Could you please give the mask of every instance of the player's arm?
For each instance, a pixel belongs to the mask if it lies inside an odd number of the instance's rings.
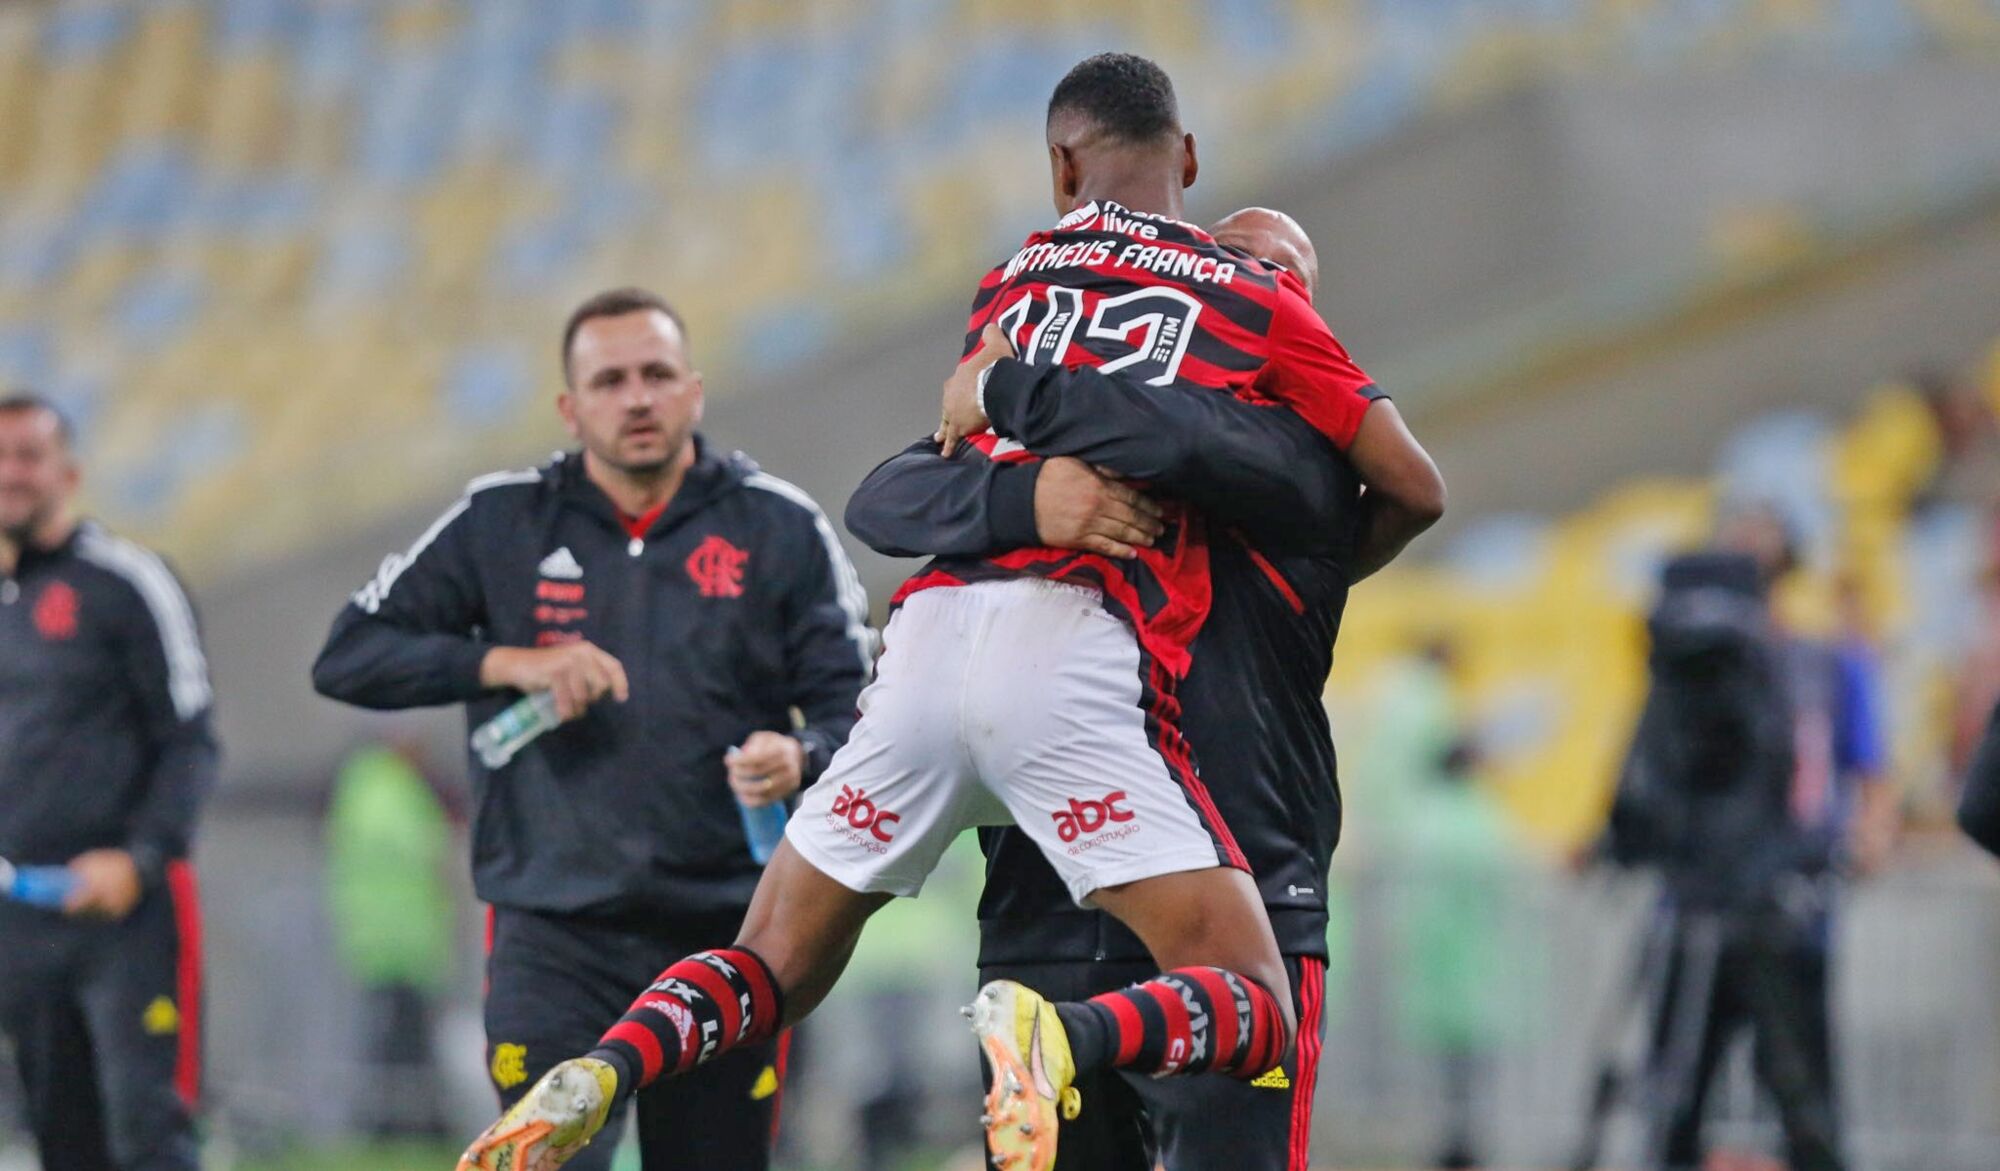
[[[872,663],[873,635],[867,621],[868,604],[863,587],[828,518],[815,506],[811,506],[811,525],[801,525],[793,538],[798,545],[786,563],[792,566],[784,610],[786,657],[790,704],[802,715],[802,725],[792,734],[804,750],[799,766],[799,784],[810,784],[822,773],[836,750],[845,742],[856,720],[857,698],[868,677]]]
[[[142,888],[151,889],[163,883],[168,862],[187,856],[200,807],[216,781],[220,756],[212,728],[212,688],[192,607],[176,579],[165,570],[149,577],[140,587],[140,604],[132,608],[120,643],[128,677],[133,683],[151,761],[140,799],[128,824],[126,851]],[[115,901],[87,908],[121,917],[130,907],[118,907]],[[79,899],[92,897],[87,889],[76,892]]]
[[[1040,367],[997,355],[1007,349],[1006,339],[993,330],[984,337],[980,351],[954,373],[946,402],[969,397],[996,435],[1017,441],[1039,456],[1071,456],[1184,499],[1213,521],[1238,529],[1263,551],[1275,554],[1337,555],[1346,553],[1350,530],[1340,520],[1353,507],[1357,486],[1351,470],[1331,444],[1295,413],[1280,406],[1253,404],[1206,388],[1178,385],[1155,387],[1088,368]]]
[[[874,468],[849,499],[844,518],[848,531],[878,552],[888,556],[983,556],[1041,543],[1036,527],[1035,498],[1042,464],[989,461],[973,451],[950,459],[940,456],[936,439],[926,437]]]
[[[1347,453],[1365,487],[1360,504],[1359,532],[1350,566],[1350,581],[1360,581],[1390,563],[1410,542],[1441,519],[1446,505],[1446,486],[1434,462],[1408,429],[1393,403],[1383,399],[1368,410]]]
[[[1388,564],[1415,538],[1442,518],[1446,502],[1446,485],[1434,462],[1409,430],[1396,408],[1358,367],[1295,286],[1286,285],[1274,310],[1272,333],[1273,358],[1256,387],[1287,406],[1345,452],[1363,486],[1357,542],[1348,565],[1350,581],[1360,581]]]
[[[940,457],[934,438],[919,441],[872,471],[849,501],[845,519],[852,533],[878,551],[889,556],[991,556],[1029,545],[1078,550],[1119,558],[1134,556],[1138,547],[1150,547],[1162,532],[1159,507],[1132,486],[1081,461],[1065,457],[1022,463],[988,461],[972,449],[952,458]]]
[[[395,709],[462,702],[497,689],[552,693],[560,720],[574,719],[606,695],[622,703],[630,692],[619,660],[587,641],[533,648],[495,645],[475,633],[487,620],[478,570],[477,501],[469,497],[455,505],[406,553],[386,559],[376,577],[358,592],[336,618],[312,670],[314,686],[323,695],[366,708]]]

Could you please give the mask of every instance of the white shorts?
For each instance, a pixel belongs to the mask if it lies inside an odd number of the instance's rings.
[[[1171,701],[1154,692],[1132,628],[1105,608],[1095,591],[1033,577],[923,590],[909,598],[888,624],[875,680],[859,697],[860,720],[821,778],[805,792],[786,832],[794,848],[821,871],[852,890],[914,896],[952,840],[968,826],[1016,824],[1035,841],[1080,905],[1097,889],[1165,874],[1243,863],[1171,723]]]

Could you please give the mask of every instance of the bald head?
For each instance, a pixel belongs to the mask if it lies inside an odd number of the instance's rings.
[[[1236,248],[1291,272],[1304,283],[1310,296],[1316,297],[1319,275],[1316,251],[1309,237],[1295,219],[1275,209],[1253,207],[1243,209],[1223,218],[1212,227],[1211,234],[1222,244]]]

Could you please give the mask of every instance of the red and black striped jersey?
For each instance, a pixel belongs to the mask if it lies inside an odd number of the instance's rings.
[[[1018,253],[985,276],[973,305],[963,351],[970,356],[986,323],[998,322],[1024,362],[1098,368],[1156,386],[1184,383],[1290,408],[1345,451],[1378,392],[1313,309],[1304,287],[1291,274],[1227,247],[1193,224],[1095,201],[1028,239]],[[1169,503],[1167,530],[1154,547],[1128,560],[1053,548],[1025,548],[987,559],[947,558],[934,561],[898,590],[896,603],[921,589],[1029,574],[1101,588],[1109,606],[1132,622],[1142,646],[1160,667],[1177,679],[1189,666],[1188,649],[1207,614],[1211,597],[1205,536],[1199,515]],[[987,432],[970,438],[964,458],[1021,461],[1037,458],[1019,444]]]

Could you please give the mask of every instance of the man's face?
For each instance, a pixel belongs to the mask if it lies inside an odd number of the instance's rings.
[[[663,471],[685,448],[703,413],[703,388],[700,375],[691,369],[681,333],[669,316],[652,309],[586,321],[575,335],[569,359],[569,387],[557,403],[569,432],[595,460],[628,474],[645,475]]]
[[[25,541],[68,503],[76,490],[79,474],[61,437],[57,419],[44,409],[0,411],[0,534],[17,544]]]

